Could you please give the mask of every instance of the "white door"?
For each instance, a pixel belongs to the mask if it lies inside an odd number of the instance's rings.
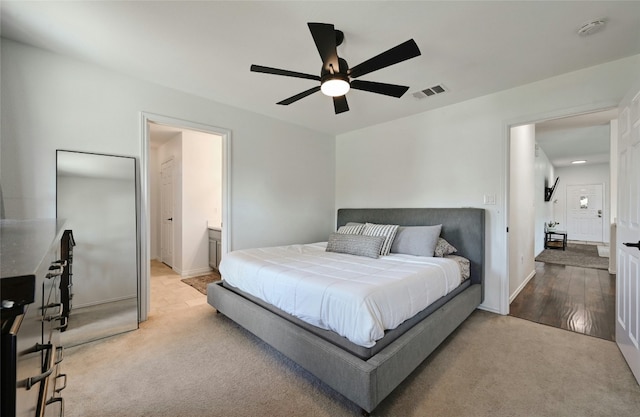
[[[567,205],[567,221],[566,230],[568,234],[568,239],[575,240],[597,242],[603,242],[603,184],[588,184],[586,185],[567,185],[566,191]]]
[[[640,383],[640,249],[640,191],[640,79],[636,88],[629,92],[619,107],[618,162],[619,166],[618,177],[618,211],[616,247],[617,251],[616,304],[616,341],[636,379]]]
[[[173,266],[173,246],[174,236],[173,223],[174,207],[173,160],[171,159],[161,164],[161,214],[162,218],[161,227],[161,261],[169,266]]]

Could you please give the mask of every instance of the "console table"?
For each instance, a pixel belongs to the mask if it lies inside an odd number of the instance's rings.
[[[545,232],[545,238],[544,249],[560,249],[565,250],[567,245],[567,232],[558,230],[550,230],[546,229]]]

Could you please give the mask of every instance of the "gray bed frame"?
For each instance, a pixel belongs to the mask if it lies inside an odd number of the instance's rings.
[[[338,227],[350,222],[366,222],[410,226],[443,224],[441,236],[458,249],[458,254],[471,260],[471,285],[410,329],[368,360],[363,360],[270,311],[227,289],[219,282],[208,285],[208,303],[220,312],[261,339],[317,377],[326,384],[359,406],[368,414],[423,362],[484,300],[484,266],[485,210],[476,208],[411,208],[407,209],[339,209],[337,219]]]

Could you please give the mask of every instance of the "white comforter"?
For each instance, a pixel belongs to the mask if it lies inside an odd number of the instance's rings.
[[[394,328],[458,286],[461,282],[459,265],[454,261],[444,258],[419,257],[408,255],[393,254],[376,259],[324,251],[327,243],[306,244],[235,251],[225,255],[220,265],[221,276],[231,285],[315,326],[333,331],[364,347],[370,347],[383,336],[385,330]]]

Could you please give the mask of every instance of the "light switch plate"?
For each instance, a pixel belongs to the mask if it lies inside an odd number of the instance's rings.
[[[494,194],[488,194],[484,195],[484,204],[487,205],[495,205],[496,203],[496,195]]]

